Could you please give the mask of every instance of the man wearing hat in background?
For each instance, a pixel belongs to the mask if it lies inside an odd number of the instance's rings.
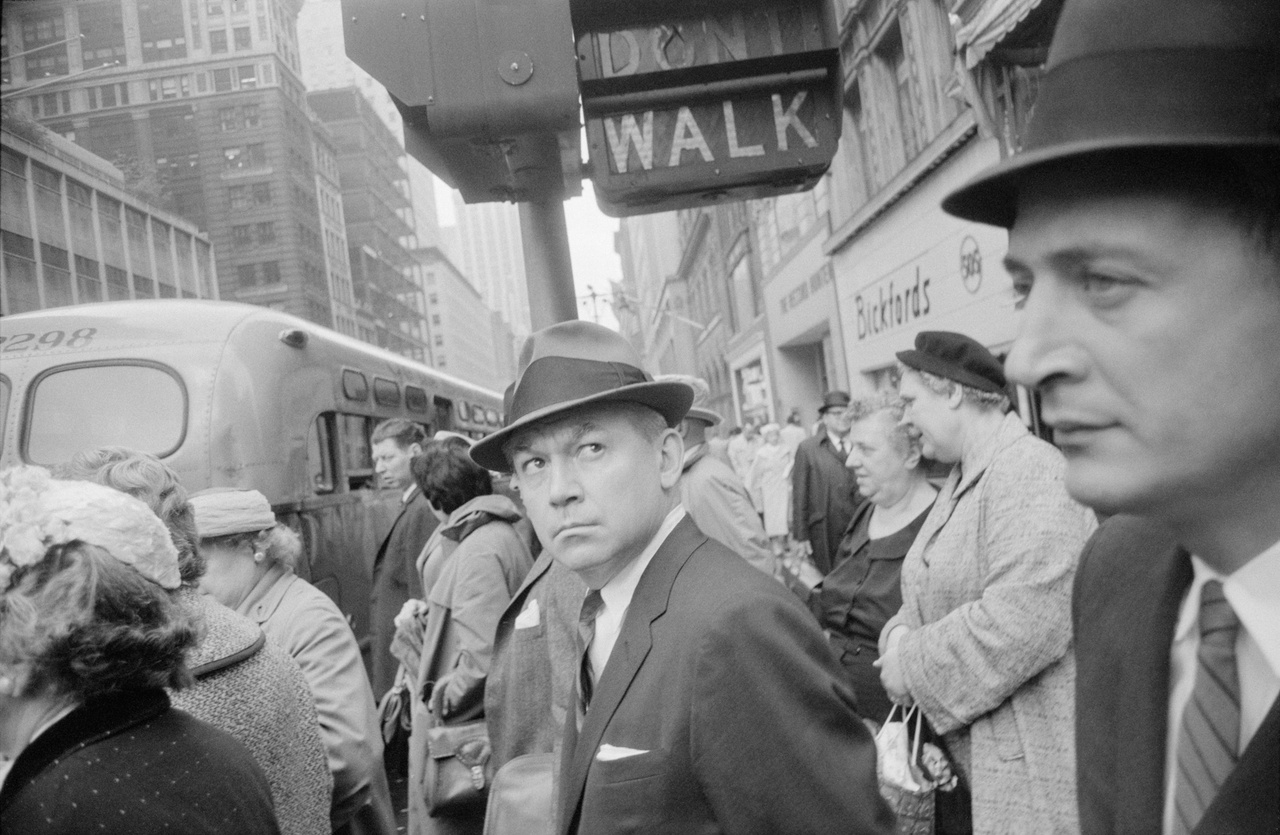
[[[946,332],[920,332],[913,350],[899,352],[904,421],[919,432],[924,455],[953,466],[901,567],[903,606],[882,631],[880,668],[886,691],[895,702],[919,705],[935,731],[942,734],[971,793],[973,832],[1076,833],[1077,817],[1072,737],[1074,662],[1071,652],[1070,599],[1078,552],[1097,525],[1092,513],[1066,495],[1063,457],[1053,446],[1030,434],[1010,406],[1001,365],[984,346],[964,335]]]
[[[1010,378],[1039,390],[1045,419],[1066,456],[1070,494],[1110,516],[1082,555],[1073,607],[1077,659],[1077,737],[1081,825],[1084,832],[1206,833],[1280,831],[1280,401],[1280,4],[1273,0],[1068,0],[1059,20],[1023,152],[982,174],[943,202],[949,213],[1010,229],[1008,265],[1024,309],[1020,333],[1007,360]]]
[[[777,565],[765,531],[742,480],[732,468],[708,454],[707,431],[721,422],[721,416],[705,407],[710,395],[706,381],[693,375],[659,375],[658,380],[684,382],[695,391],[693,404],[678,428],[685,447],[680,489],[681,501],[693,522],[700,530],[741,556],[749,563],[770,576],[776,576]]]
[[[507,390],[506,426],[473,447],[472,458],[490,469],[509,471],[546,550],[585,581],[588,588],[579,621],[580,657],[572,716],[567,716],[560,774],[558,832],[597,835],[627,831],[768,833],[831,831],[858,833],[891,831],[892,817],[877,791],[874,747],[825,640],[807,612],[785,589],[696,528],[679,501],[684,449],[677,427],[690,407],[694,392],[682,382],[652,382],[631,345],[613,330],[573,320],[534,333],[523,346],[519,379]]]
[[[810,556],[815,567],[822,577],[831,572],[842,535],[861,500],[852,471],[845,464],[850,451],[848,440],[851,422],[846,413],[851,401],[849,393],[837,390],[826,393],[819,414],[824,430],[802,441],[796,450],[792,478],[792,534],[802,552]]]

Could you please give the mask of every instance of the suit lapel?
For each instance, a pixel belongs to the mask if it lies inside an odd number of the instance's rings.
[[[1128,632],[1135,643],[1131,664],[1118,700],[1118,729],[1123,729],[1125,737],[1116,741],[1114,774],[1122,797],[1117,809],[1118,831],[1145,831],[1162,818],[1165,789],[1165,756],[1167,736],[1171,645],[1182,599],[1192,579],[1190,560],[1185,550],[1177,547],[1160,554],[1133,554],[1130,558],[1135,566],[1150,565],[1145,577],[1132,584],[1126,612],[1116,612],[1123,622],[1116,624],[1117,629]]]
[[[563,833],[571,832],[582,799],[588,772],[605,730],[652,647],[652,624],[664,614],[676,576],[695,549],[707,540],[686,515],[661,545],[642,575],[627,611],[619,636],[605,669],[599,680],[580,734],[576,730],[573,720],[566,721],[565,744],[562,754],[560,823]]]

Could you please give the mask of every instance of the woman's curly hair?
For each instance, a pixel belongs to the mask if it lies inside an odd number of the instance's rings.
[[[77,541],[52,547],[39,563],[17,569],[0,603],[0,665],[27,665],[29,675],[25,692],[65,694],[83,700],[112,692],[165,687],[179,689],[193,680],[185,665],[186,652],[195,643],[197,632],[194,622],[174,603],[167,592],[97,546]]]

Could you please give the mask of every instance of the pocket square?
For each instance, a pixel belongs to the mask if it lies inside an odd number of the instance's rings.
[[[649,751],[618,746],[614,746],[606,743],[601,745],[598,751],[596,759],[601,762],[608,762],[636,756],[649,753]]]
[[[540,622],[540,615],[538,603],[537,599],[531,599],[519,614],[515,620],[514,625],[515,629],[524,629],[538,626]]]

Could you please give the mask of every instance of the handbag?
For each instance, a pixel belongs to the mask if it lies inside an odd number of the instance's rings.
[[[557,758],[553,752],[526,754],[513,758],[501,767],[493,778],[487,803],[483,835],[553,835],[555,826],[555,790]]]
[[[379,721],[384,746],[390,746],[398,740],[406,742],[412,727],[410,681],[402,665],[398,670],[396,679],[392,686],[383,696],[378,705]]]
[[[455,725],[434,724],[426,730],[427,752],[424,779],[425,804],[431,817],[483,806],[493,777],[492,753],[485,720],[477,720]]]
[[[894,717],[901,712],[901,707],[895,704],[875,738],[877,750],[877,772],[881,794],[897,816],[896,833],[900,835],[934,835],[934,784],[920,768],[920,751],[922,731],[922,714],[916,705],[895,721]]]

